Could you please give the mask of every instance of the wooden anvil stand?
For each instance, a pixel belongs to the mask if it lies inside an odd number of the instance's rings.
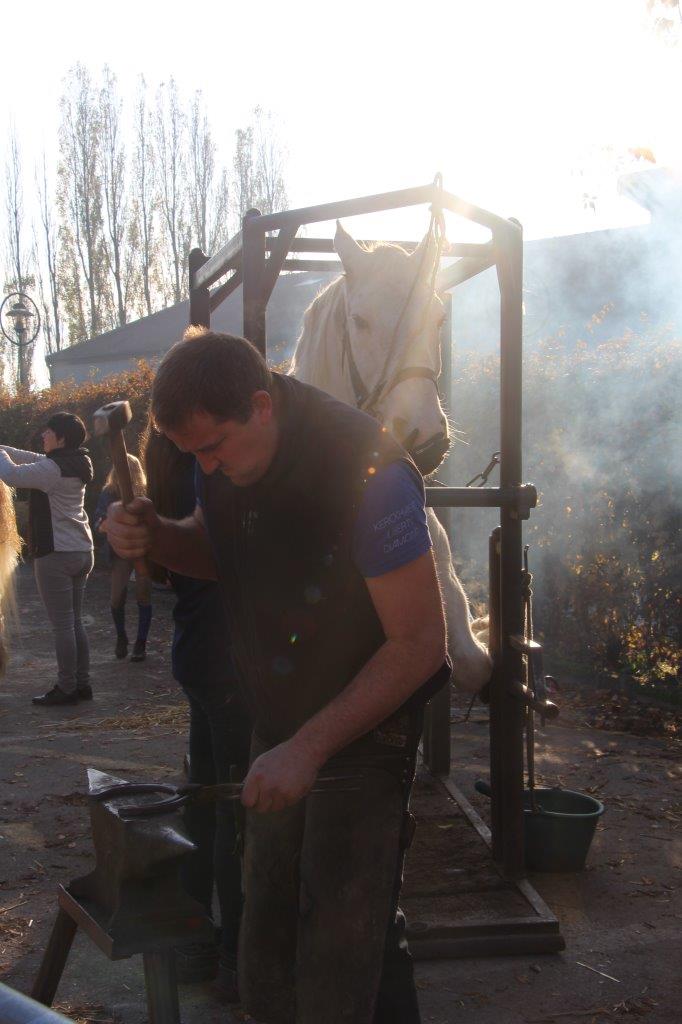
[[[180,1024],[174,948],[190,942],[208,942],[214,939],[214,928],[204,909],[183,891],[179,877],[181,858],[196,849],[177,823],[169,823],[169,818],[139,818],[125,821],[117,812],[117,807],[130,801],[130,797],[119,796],[100,801],[95,798],[99,792],[124,781],[88,768],[91,824],[96,857],[96,868],[89,874],[58,890],[58,914],[31,995],[46,1007],[52,1005],[77,929],[81,928],[110,960],[118,960],[141,954],[143,959],[150,1024]]]

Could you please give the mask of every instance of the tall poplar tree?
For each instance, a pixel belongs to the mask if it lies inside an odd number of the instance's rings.
[[[112,306],[104,231],[102,173],[102,124],[98,96],[85,67],[78,64],[68,73],[64,95],[61,100],[61,122],[59,132],[61,158],[58,170],[58,206],[60,214],[60,240],[63,258],[62,292],[69,329],[69,339],[71,344],[97,335],[112,326],[111,310]]]
[[[167,83],[163,83],[158,90],[155,121],[155,137],[157,177],[157,194],[162,226],[163,263],[168,265],[164,274],[165,298],[175,303],[179,302],[186,296],[186,265],[189,248],[189,230],[186,207],[186,161],[185,157],[186,135],[186,119],[181,109],[175,80],[171,77]]]

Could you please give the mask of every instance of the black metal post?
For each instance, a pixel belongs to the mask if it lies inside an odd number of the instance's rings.
[[[500,552],[500,629],[501,639],[499,685],[502,691],[500,695],[501,735],[495,737],[494,755],[504,766],[498,786],[500,813],[502,863],[505,874],[512,879],[524,874],[523,797],[523,737],[524,709],[522,703],[510,694],[512,682],[522,679],[522,655],[511,647],[510,636],[523,633],[523,602],[521,588],[522,554],[522,528],[518,510],[509,504],[501,509]],[[522,233],[520,225],[508,222],[504,230],[497,231],[495,239],[501,303],[500,422],[500,488],[520,487],[522,480]]]
[[[191,325],[210,328],[210,315],[211,311],[209,291],[207,287],[196,287],[196,273],[209,259],[200,248],[195,248],[190,251],[188,261],[190,302],[189,321]]]
[[[446,685],[438,692],[428,705],[424,720],[423,747],[424,760],[431,773],[448,775],[451,767],[450,700],[450,685]],[[439,381],[440,391],[447,396],[448,408],[452,384],[452,345],[451,341],[452,323],[452,306],[451,295],[445,298],[445,318],[441,332],[441,373]],[[436,514],[449,536],[453,514],[447,506],[439,507]]]
[[[243,321],[243,335],[256,346],[264,357],[266,356],[266,323],[265,314],[267,301],[263,294],[263,282],[265,266],[265,233],[258,223],[261,215],[258,210],[250,210],[243,216],[242,225]]]
[[[493,660],[494,667],[489,689],[490,695],[490,742],[489,749],[491,792],[491,826],[493,859],[499,863],[503,858],[501,810],[501,794],[504,769],[502,757],[504,723],[503,714],[503,681],[500,662],[501,641],[500,626],[500,538],[501,530],[499,526],[492,531],[489,541],[489,652]]]

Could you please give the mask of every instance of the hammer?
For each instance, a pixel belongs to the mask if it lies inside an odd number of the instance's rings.
[[[125,507],[133,501],[134,496],[125,440],[123,431],[125,427],[132,419],[132,414],[129,402],[124,399],[106,404],[94,413],[93,420],[93,428],[96,436],[109,435],[111,456],[119,484],[121,501]],[[140,576],[149,576],[148,568],[144,559],[139,559],[134,562],[136,573]]]

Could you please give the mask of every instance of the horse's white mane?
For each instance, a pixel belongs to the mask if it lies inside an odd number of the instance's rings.
[[[342,376],[339,358],[340,347],[339,340],[345,317],[344,278],[338,277],[320,291],[304,314],[302,330],[297,343],[289,373],[304,382],[323,389],[330,390],[330,383],[336,381],[341,382]]]

